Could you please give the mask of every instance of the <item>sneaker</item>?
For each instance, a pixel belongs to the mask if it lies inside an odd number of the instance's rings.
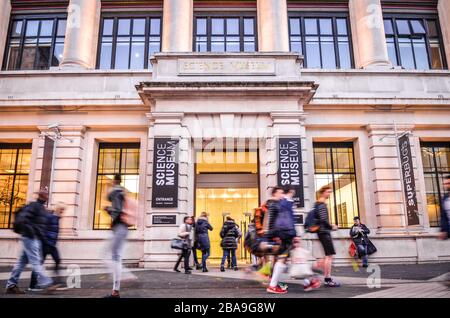
[[[191,274],[193,273],[189,270],[187,270],[183,273],[187,274]]]
[[[225,272],[225,270],[224,266],[221,266],[220,269],[221,272]]]
[[[199,264],[196,264],[195,266],[196,270],[201,270],[202,268],[203,267]]]
[[[233,269],[234,271],[238,271],[238,267],[236,265]]]
[[[9,287],[8,286],[5,290],[5,293],[8,294],[25,294],[25,292],[21,290],[18,286],[14,285]]]
[[[202,272],[208,272],[210,271],[206,268],[202,269]]]
[[[304,286],[304,291],[307,292],[314,290],[312,289],[316,289],[320,288],[321,284],[319,279],[314,278],[309,281],[309,284],[305,285]]]
[[[178,273],[182,272],[178,269],[176,268],[175,268],[173,270]]]
[[[281,289],[286,290],[288,290],[288,285],[285,283],[279,282],[278,285]]]
[[[325,287],[340,287],[341,285],[340,283],[333,280],[329,280],[331,281],[325,281],[324,283]]]
[[[269,286],[266,290],[268,293],[279,294],[286,294],[287,292],[288,291],[281,288],[281,287],[277,285],[278,286],[274,287]]]
[[[27,291],[32,292],[40,292],[44,290],[44,289],[37,287],[31,287],[27,289]]]
[[[102,298],[121,298],[120,295],[121,294],[110,294],[104,297]]]

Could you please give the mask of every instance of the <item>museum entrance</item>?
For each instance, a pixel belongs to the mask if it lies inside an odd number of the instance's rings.
[[[213,232],[210,232],[211,252],[210,260],[214,263],[218,263],[222,257],[222,253],[220,231],[227,216],[231,216],[241,230],[243,236],[238,245],[236,255],[239,262],[250,261],[250,254],[244,249],[243,242],[243,238],[253,214],[253,209],[259,206],[258,154],[257,150],[252,151],[246,150],[244,151],[230,151],[210,152],[198,151],[196,154],[196,182],[195,199],[195,216],[198,218],[203,211],[208,213],[209,221],[213,228]]]

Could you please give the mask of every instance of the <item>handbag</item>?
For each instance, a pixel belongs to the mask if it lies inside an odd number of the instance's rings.
[[[312,270],[312,265],[309,261],[310,256],[311,258],[311,253],[307,250],[301,247],[297,247],[292,251],[291,256],[291,262],[289,270],[289,276],[292,278],[304,278],[312,276],[314,274]]]
[[[377,250],[377,249],[373,243],[369,240],[368,241],[367,250],[367,254],[370,255],[378,251]]]
[[[349,247],[348,250],[349,254],[351,257],[355,257],[357,254],[357,248],[354,242],[351,242]]]
[[[185,240],[178,238],[173,238],[171,242],[171,247],[172,249],[176,249],[181,250],[186,249],[186,244]]]

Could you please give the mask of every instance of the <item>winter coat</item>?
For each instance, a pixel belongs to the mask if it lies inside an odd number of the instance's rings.
[[[186,249],[190,249],[192,248],[192,244],[193,226],[191,225],[189,225],[185,223],[181,224],[178,230],[178,235],[185,243],[185,245]]]
[[[449,200],[450,200],[450,193],[447,193],[443,198],[441,202],[441,218],[440,220],[441,232],[445,232],[447,233],[447,237],[450,238],[450,221],[449,216],[450,212],[447,210],[446,209],[446,201]]]
[[[290,199],[286,198],[280,201],[280,209],[277,217],[275,220],[275,230],[276,236],[283,240],[290,239],[296,236],[295,222],[294,220],[293,207],[294,201]]]
[[[24,206],[20,212],[23,215],[19,218],[24,221],[20,224],[20,234],[25,237],[33,239],[45,240],[47,225],[47,217],[48,213],[44,205],[45,201],[38,200],[30,203],[28,205]]]
[[[60,217],[54,214],[50,213],[48,213],[47,218],[47,227],[46,232],[45,239],[44,243],[49,246],[56,246],[57,241],[59,232],[59,223]]]
[[[240,237],[241,233],[237,225],[234,221],[226,221],[222,227],[220,235],[222,239],[221,243],[221,247],[225,250],[233,250],[237,249],[238,245],[237,242]]]
[[[353,225],[350,230],[350,236],[355,244],[356,245],[368,245],[370,241],[369,240],[368,235],[371,231],[363,224],[361,224],[360,227]],[[358,232],[359,227],[362,231],[362,234],[359,230]]]
[[[197,247],[200,250],[205,250],[210,249],[210,241],[208,231],[212,231],[213,229],[209,222],[208,222],[207,218],[200,217],[197,221],[195,225],[195,232]]]
[[[107,208],[107,213],[111,216],[112,220],[112,227],[113,227],[118,224],[122,223],[121,218],[121,214],[123,213],[123,209],[125,198],[125,191],[123,187],[119,185],[114,185],[111,191],[108,195],[108,199],[111,203],[111,206]]]

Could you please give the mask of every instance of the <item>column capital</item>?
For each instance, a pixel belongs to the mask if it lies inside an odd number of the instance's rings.
[[[306,118],[307,114],[305,112],[299,111],[294,111],[290,112],[274,112],[270,113],[270,116],[274,123],[292,123],[293,121],[303,123]]]

